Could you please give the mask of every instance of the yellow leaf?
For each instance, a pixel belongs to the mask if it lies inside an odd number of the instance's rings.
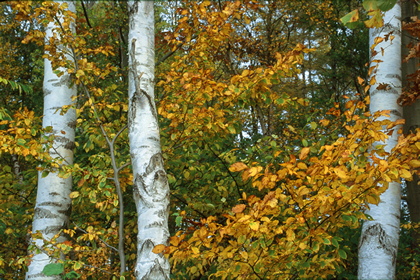
[[[294,241],[295,239],[295,234],[293,230],[289,229],[286,231],[286,234],[287,238],[286,236],[287,241]]]
[[[374,195],[370,196],[368,196],[366,197],[366,201],[370,204],[375,204],[375,205],[379,203],[380,200],[378,196]]]
[[[160,245],[156,245],[153,249],[152,252],[156,254],[162,253],[165,250],[166,246],[162,244],[158,244]]]
[[[368,13],[368,14],[370,17],[370,19],[365,21],[364,24],[365,22],[366,27],[371,28],[378,28],[383,26],[383,20],[382,15],[380,10],[375,10]]]
[[[384,38],[380,37],[376,37],[374,40],[374,43],[377,44],[382,43],[380,42],[384,41]]]
[[[78,197],[79,196],[79,192],[77,191],[73,191],[75,192],[71,192],[69,196],[69,197],[73,199],[74,198]]]
[[[199,269],[195,266],[194,266],[190,268],[190,272],[191,274],[195,274],[198,270]]]
[[[240,254],[243,259],[246,260],[248,259],[248,253],[245,251],[240,251]]]
[[[256,175],[256,174],[262,170],[262,167],[260,166],[256,166],[258,167],[254,167],[250,168],[249,172],[249,176],[251,176],[251,177]]]
[[[376,83],[376,79],[374,75],[370,80],[370,85],[374,85]]]
[[[305,186],[301,187],[298,191],[298,195],[300,196],[303,196],[309,193],[310,191],[310,189]]]
[[[387,182],[391,182],[392,181],[390,177],[385,173],[382,173],[382,178]]]
[[[299,159],[302,160],[306,158],[310,150],[310,148],[308,147],[306,147],[302,149],[300,155],[299,154]]]
[[[258,222],[253,222],[249,223],[250,228],[255,231],[258,231],[259,227],[259,222],[257,221]]]
[[[411,160],[409,163],[410,166],[414,168],[419,168],[420,166],[420,160]]]
[[[232,164],[229,169],[232,172],[237,172],[241,171],[245,169],[247,169],[247,167],[244,163],[240,162],[238,162],[233,164]]]
[[[306,170],[308,168],[306,164],[302,162],[299,162],[297,165],[298,168],[302,170]]]
[[[271,207],[273,208],[277,206],[278,204],[278,200],[274,198],[275,199],[271,199],[270,202],[269,200],[267,204]]]
[[[337,167],[333,169],[334,173],[336,173],[336,175],[342,179],[344,179],[348,178],[347,173],[346,175],[346,170],[345,172],[343,167]]]
[[[411,180],[412,178],[412,174],[407,170],[403,169],[402,171],[401,169],[400,176],[401,177],[405,179]]]
[[[290,125],[288,125],[288,129],[294,133],[296,133],[296,131],[294,127]]]
[[[251,72],[247,69],[243,71],[241,75],[241,76],[245,77],[249,75],[250,73]]]
[[[300,249],[304,250],[307,246],[305,243],[300,243],[299,246]]]
[[[191,249],[194,254],[199,254],[199,249],[196,247],[192,247]]]

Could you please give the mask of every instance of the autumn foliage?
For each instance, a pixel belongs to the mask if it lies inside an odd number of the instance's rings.
[[[171,1],[156,4],[157,31],[156,38],[156,101],[162,134],[163,156],[171,190],[170,246],[157,245],[153,252],[170,257],[173,279],[285,279],[329,279],[353,270],[357,248],[351,239],[356,238],[362,221],[370,218],[363,213],[369,204],[377,204],[388,183],[409,180],[420,171],[420,129],[404,136],[401,131],[404,120],[390,121],[382,119],[389,111],[370,115],[367,109],[369,103],[367,73],[368,48],[359,49],[367,37],[365,28],[350,32],[338,21],[350,8],[338,1],[198,1],[186,0],[175,6]],[[99,1],[90,9],[78,3],[78,13],[64,15],[68,22],[76,21],[77,34],[70,33],[68,25],[57,26],[58,37],[45,43],[43,29],[63,7],[52,2],[10,1],[9,9],[2,8],[1,20],[8,24],[0,28],[17,29],[15,21],[31,26],[7,45],[15,52],[28,47],[32,55],[23,58],[30,70],[20,65],[14,55],[9,68],[0,68],[0,78],[31,86],[33,93],[11,88],[9,83],[0,85],[8,98],[0,109],[0,239],[4,241],[0,251],[0,279],[23,279],[27,260],[27,251],[32,216],[37,172],[58,168],[63,176],[73,175],[72,207],[71,222],[63,231],[69,239],[65,243],[49,242],[51,256],[66,256],[57,269],[59,275],[83,279],[131,279],[136,253],[136,222],[127,134],[127,27],[125,1]],[[55,67],[70,65],[64,58],[53,54],[62,43],[71,48],[77,64],[68,70],[78,88],[78,96],[74,103],[78,116],[76,127],[75,164],[65,168],[45,155],[50,140],[41,129],[41,98],[42,48],[44,44]],[[119,275],[118,227],[123,221],[126,263],[129,273]],[[401,99],[401,104],[410,104],[418,99],[417,83],[413,80],[412,87]],[[389,153],[381,143],[392,133],[399,133],[398,145]],[[6,50],[0,42],[0,66],[7,65]],[[124,202],[124,221],[118,220],[118,208]],[[419,25],[417,21],[406,27],[415,35]],[[410,56],[419,57],[414,45]],[[124,192],[122,198],[117,195],[117,186]],[[419,265],[415,263],[410,269],[415,272]]]

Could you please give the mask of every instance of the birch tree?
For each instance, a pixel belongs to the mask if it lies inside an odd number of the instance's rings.
[[[154,280],[169,279],[169,263],[162,253],[156,254],[152,252],[155,245],[166,244],[169,236],[168,225],[169,197],[169,188],[161,151],[157,112],[154,97],[154,10],[153,1],[128,1],[129,15],[129,32],[128,36],[129,52],[129,105],[128,120],[130,151],[132,162],[134,185],[134,196],[138,217],[137,261],[135,267],[136,279],[149,279]]]
[[[358,279],[395,279],[395,272],[399,235],[401,192],[401,187],[399,183],[390,181],[388,189],[380,196],[380,201],[378,205],[369,205],[370,209],[366,212],[374,219],[369,221],[365,221],[362,227],[362,231],[359,244],[359,254]],[[385,12],[384,17],[384,26],[379,28],[372,28],[369,35],[372,52],[372,61],[380,60],[375,71],[372,74],[372,80],[376,79],[375,84],[371,87],[370,94],[371,98],[370,109],[371,113],[383,110],[389,110],[389,119],[393,121],[402,118],[402,108],[396,103],[401,91],[401,8],[398,2],[392,9]],[[385,145],[385,151],[388,152],[396,145],[398,135],[396,131],[385,141],[376,143],[376,145]],[[388,39],[381,42],[376,38],[385,38],[389,35]]]
[[[42,273],[45,266],[57,261],[56,256],[52,256],[49,252],[47,243],[55,237],[57,242],[63,242],[66,238],[60,235],[62,229],[67,227],[71,205],[70,194],[72,186],[72,176],[65,178],[59,175],[59,168],[73,163],[73,153],[75,134],[76,112],[72,105],[77,92],[76,86],[72,85],[70,75],[63,66],[59,68],[64,74],[59,76],[55,73],[51,61],[45,57],[44,64],[44,79],[43,83],[44,99],[43,128],[51,131],[48,136],[53,135],[53,142],[48,151],[51,158],[62,166],[49,171],[48,176],[43,176],[40,170],[38,177],[38,188],[32,228],[32,234],[41,233],[34,236],[32,242],[35,248],[31,246],[32,250],[31,261],[25,279],[57,279],[57,276],[47,276]],[[46,28],[45,39],[46,44],[50,44],[50,39],[57,35],[57,30],[63,28],[64,16],[60,14],[56,17],[59,22],[50,22]],[[65,54],[65,58],[72,63],[74,62],[69,49],[62,45],[57,50]],[[59,1],[59,3],[66,3],[69,11],[75,13],[75,4],[71,1]]]

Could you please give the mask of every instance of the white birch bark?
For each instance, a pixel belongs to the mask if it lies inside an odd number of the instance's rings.
[[[386,192],[382,193],[379,205],[370,205],[370,210],[365,212],[374,219],[371,221],[365,221],[362,227],[362,231],[359,246],[359,254],[358,279],[395,279],[395,272],[399,235],[401,196],[401,187],[399,183],[391,182]],[[401,9],[398,2],[393,8],[385,13],[383,27],[370,30],[370,44],[372,47],[373,41],[376,37],[383,37],[391,32],[395,38],[391,41],[384,41],[375,47],[376,54],[372,59],[383,60],[379,64],[377,71],[373,74],[376,78],[376,84],[372,86],[370,94],[371,98],[370,110],[372,113],[383,110],[390,110],[390,119],[394,121],[398,119],[402,118],[402,108],[397,104],[397,100],[401,92]],[[385,150],[389,152],[396,144],[398,135],[396,132],[384,143],[375,143],[386,145]],[[378,84],[388,85],[386,89],[378,89]]]
[[[130,148],[134,181],[134,197],[136,204],[138,219],[137,259],[135,267],[136,280],[152,280],[169,279],[169,272],[170,268],[168,260],[162,255],[151,252],[155,245],[166,244],[169,237],[168,224],[169,202],[169,187],[161,153],[160,140],[158,121],[154,98],[154,12],[153,1],[128,1],[129,15],[129,33],[128,37],[129,47],[129,112],[128,121]]]
[[[49,173],[46,177],[43,177],[39,171],[37,195],[32,228],[33,233],[40,232],[42,235],[42,239],[35,239],[31,241],[40,250],[33,250],[30,264],[26,275],[26,279],[40,279],[44,280],[57,279],[62,279],[58,276],[46,276],[41,272],[47,264],[56,262],[56,259],[49,255],[43,250],[44,240],[50,240],[64,228],[67,226],[71,207],[71,201],[69,196],[72,186],[72,180],[71,176],[65,179],[58,176],[58,170]],[[48,151],[51,157],[58,160],[63,165],[69,165],[73,163],[73,153],[75,133],[76,113],[74,108],[70,108],[63,115],[61,108],[75,103],[73,99],[77,92],[76,86],[71,86],[70,75],[63,69],[59,69],[66,73],[59,78],[54,72],[51,63],[48,59],[44,59],[44,79],[43,83],[44,99],[44,105],[43,128],[52,127],[52,133],[54,136],[52,146]],[[52,22],[48,26],[46,30],[45,43],[53,34],[53,28],[57,27],[56,23]],[[75,6],[73,2],[69,1],[61,1],[67,2],[69,10],[75,13]],[[65,240],[64,236],[60,236],[57,241],[61,242]],[[61,51],[68,51],[64,46]],[[66,59],[73,60],[69,55]]]

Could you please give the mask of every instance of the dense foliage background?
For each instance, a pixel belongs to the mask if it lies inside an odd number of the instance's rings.
[[[392,123],[368,112],[369,58],[368,28],[363,25],[350,29],[338,20],[353,9],[361,6],[361,1],[335,0],[279,0],[203,1],[184,0],[180,1],[156,1],[156,100],[160,121],[162,149],[171,189],[170,246],[157,246],[155,252],[167,254],[171,258],[173,279],[283,279],[356,279],[359,230],[368,203],[377,203],[389,181],[411,180],[419,165],[419,133],[405,133],[393,153],[385,153],[382,146],[371,146],[386,137],[401,121]],[[127,131],[127,9],[125,1],[79,1],[76,18],[77,34],[62,34],[62,42],[72,47],[77,55],[77,68],[72,70],[79,92],[74,104],[78,115],[76,130],[75,163],[62,171],[62,176],[73,175],[71,222],[65,232],[70,239],[64,243],[53,243],[56,253],[65,253],[63,276],[85,279],[119,279],[118,234],[118,197],[112,177],[118,170],[120,185],[123,191],[125,252],[128,270],[124,278],[129,280],[136,256],[136,214],[132,194],[132,179]],[[44,152],[50,140],[41,128],[43,96],[42,92],[44,27],[63,8],[46,1],[10,1],[0,4],[0,155],[0,279],[24,279],[38,171],[47,172],[56,164]],[[397,279],[414,279],[420,276],[417,226],[404,201],[399,254],[397,264]],[[412,76],[403,98],[406,107],[418,103],[416,76]],[[50,42],[51,61],[57,66],[65,65],[65,61],[53,53],[54,42]],[[412,38],[418,38],[418,21],[413,19],[409,26]],[[119,169],[112,168],[111,149]],[[412,51],[411,56],[415,60],[418,54]],[[112,147],[106,138],[115,140]],[[360,18],[368,18],[361,10]]]

